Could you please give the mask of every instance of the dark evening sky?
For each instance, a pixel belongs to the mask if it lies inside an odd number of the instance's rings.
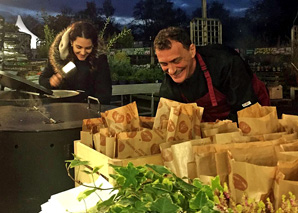
[[[43,9],[45,9],[49,13],[54,12],[59,13],[64,6],[68,7],[75,11],[81,10],[86,8],[86,2],[92,0],[0,0],[0,15],[4,16],[4,17],[27,14],[35,15]],[[133,9],[135,5],[139,0],[112,0],[112,3],[115,9],[115,16],[126,18],[131,17],[133,13]],[[235,15],[249,7],[249,0],[218,0],[219,2],[223,2],[226,9],[230,9],[231,13]],[[172,0],[175,7],[179,7],[184,10],[189,14],[195,9],[201,6],[201,0]],[[96,0],[97,7],[101,7],[104,0]],[[207,0],[207,4],[211,2],[211,0]]]

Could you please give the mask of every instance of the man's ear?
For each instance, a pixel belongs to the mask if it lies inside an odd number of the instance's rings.
[[[194,58],[196,54],[196,46],[193,44],[191,44],[189,50],[192,58]]]

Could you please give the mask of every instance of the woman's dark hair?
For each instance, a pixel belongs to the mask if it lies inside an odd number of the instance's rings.
[[[189,34],[182,28],[178,27],[169,27],[164,29],[163,29],[160,31],[159,32],[155,38],[154,43],[154,49],[162,50],[169,49],[171,48],[171,44],[170,40],[176,41],[182,43],[183,47],[188,50],[192,42],[191,42]]]
[[[77,37],[81,37],[87,39],[91,39],[93,47],[91,52],[87,59],[88,60],[92,63],[93,60],[96,56],[98,44],[98,35],[97,31],[94,26],[90,23],[85,21],[77,21],[79,22],[75,22],[69,27],[71,27],[71,31],[69,35],[70,43],[71,43],[77,39]],[[73,50],[70,46],[70,56],[71,58],[75,58],[75,56],[73,52]]]

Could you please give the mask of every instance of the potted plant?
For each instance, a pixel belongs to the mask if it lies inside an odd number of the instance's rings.
[[[112,85],[117,85],[119,82],[119,77],[117,73],[116,72],[112,72],[111,75]]]

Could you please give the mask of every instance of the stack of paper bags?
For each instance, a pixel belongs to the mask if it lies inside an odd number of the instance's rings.
[[[238,127],[236,122],[232,122],[231,120],[219,120],[215,122],[213,122],[201,123],[201,129],[203,138],[210,137],[213,143],[218,144],[225,144],[234,142],[234,140],[241,138],[242,140],[242,132]]]
[[[180,142],[195,139],[201,138],[201,134],[200,125],[203,113],[203,108],[196,105],[196,103],[185,104],[170,100],[169,99],[161,98],[158,106],[153,127],[155,129],[166,130],[166,142]]]

